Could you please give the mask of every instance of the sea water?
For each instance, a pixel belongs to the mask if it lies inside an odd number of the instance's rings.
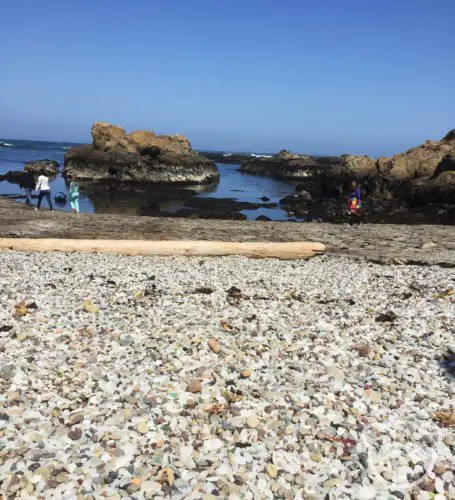
[[[111,186],[101,183],[83,183],[80,187],[80,210],[84,213],[120,213],[132,215],[157,214],[157,207],[162,211],[175,212],[180,208],[192,197],[230,198],[239,201],[261,203],[260,197],[269,197],[268,203],[278,203],[281,198],[295,192],[295,183],[275,180],[268,177],[256,176],[239,172],[239,165],[227,164],[217,164],[220,174],[219,182],[209,186],[184,188],[166,187],[149,184],[128,185],[122,184]],[[47,159],[56,161],[63,167],[65,153],[76,144],[70,143],[0,139],[0,142],[7,143],[10,147],[0,148],[0,176],[10,171],[22,171],[27,161]],[[288,214],[279,207],[274,209],[264,208],[253,210],[242,210],[248,219],[253,219],[262,214],[274,220],[287,220]],[[3,181],[0,185],[0,195],[25,202],[24,191],[16,184]],[[53,198],[59,192],[68,193],[68,187],[60,174],[49,180]],[[56,209],[70,211],[69,201],[63,204],[56,204]],[[42,204],[46,209],[46,200]]]

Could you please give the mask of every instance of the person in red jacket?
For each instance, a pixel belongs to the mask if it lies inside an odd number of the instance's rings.
[[[351,185],[351,189],[348,201],[348,214],[358,214],[359,210],[362,205],[361,195],[361,191],[360,187],[356,181],[353,181]]]

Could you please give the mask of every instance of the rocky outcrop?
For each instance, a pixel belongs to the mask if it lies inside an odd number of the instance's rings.
[[[57,161],[46,159],[42,160],[30,161],[25,164],[24,169],[25,171],[33,174],[39,176],[37,175],[43,174],[49,177],[57,176],[59,168],[59,164]]]
[[[344,191],[353,179],[369,186],[371,192],[378,191],[383,193],[388,192],[399,200],[415,205],[434,201],[449,202],[455,203],[455,185],[451,171],[455,173],[455,131],[451,131],[440,141],[427,141],[420,146],[411,149],[404,153],[398,154],[392,157],[373,159],[368,157],[344,156],[342,164],[325,172],[324,179],[325,194],[328,195],[336,189]]]
[[[240,171],[242,172],[257,175],[266,175],[277,179],[290,180],[295,180],[303,182],[312,181],[313,178],[319,178],[326,169],[344,163],[341,157],[316,157],[305,155],[301,155],[284,150],[283,150],[269,158],[251,158],[241,164]]]
[[[13,184],[21,185],[23,182],[27,174],[25,172],[21,171],[9,171],[5,174],[0,176],[0,182],[5,181],[10,183]]]
[[[92,144],[72,148],[65,156],[65,167],[62,174],[68,179],[75,178],[81,180],[94,181],[141,182],[167,184],[209,184],[217,180],[219,176],[218,170],[212,161],[199,155],[191,149],[191,145],[187,139],[180,135],[169,136],[165,135],[158,135],[150,131],[138,131],[128,134],[120,127],[106,123],[94,123],[92,130]]]
[[[381,221],[383,217],[399,214],[404,215],[407,210],[413,210],[425,215],[427,221],[454,223],[455,187],[455,129],[439,141],[428,141],[421,145],[389,158],[383,157],[376,159],[365,156],[344,155],[339,162],[321,170],[309,178],[299,188],[309,191],[315,199],[314,204],[307,196],[299,197],[298,191],[294,197],[281,200],[282,204],[290,207],[294,213],[299,209],[306,214],[316,211],[325,220],[336,220],[344,210],[348,191],[352,181],[357,181],[364,189],[367,194],[362,211],[371,220]]]
[[[267,175],[279,179],[295,179],[299,180],[315,174],[317,171],[318,163],[309,156],[292,153],[286,150],[282,150],[278,153],[269,158],[258,158],[254,157],[247,160],[240,167],[241,172],[259,175]]]

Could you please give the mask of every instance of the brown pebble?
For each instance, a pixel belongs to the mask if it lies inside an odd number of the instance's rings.
[[[433,471],[436,474],[440,475],[444,474],[447,470],[447,468],[443,465],[442,465],[439,464],[434,466]]]
[[[138,492],[141,488],[141,486],[137,484],[133,483],[132,483],[127,487],[127,491],[129,494],[133,494]]]
[[[252,375],[252,371],[247,369],[248,370],[245,370],[241,371],[240,376],[241,374],[241,378],[248,378]]]
[[[220,353],[221,347],[218,341],[214,339],[210,339],[208,342],[208,345],[211,350],[216,354]]]
[[[419,485],[420,489],[421,489],[428,492],[433,492],[435,488],[435,481],[430,479],[426,479],[424,482]]]
[[[361,357],[366,357],[370,355],[371,350],[368,346],[364,345],[355,345],[351,347],[351,349],[356,350]]]
[[[74,428],[68,433],[68,437],[73,440],[78,440],[81,438],[82,434],[82,429],[80,428]]]
[[[199,379],[191,379],[189,383],[188,384],[188,389],[187,387],[188,392],[195,393],[197,393],[201,392],[202,388],[202,387],[201,383]]]

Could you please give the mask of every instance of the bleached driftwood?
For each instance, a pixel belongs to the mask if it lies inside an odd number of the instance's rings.
[[[238,255],[256,258],[306,259],[325,252],[326,248],[325,244],[314,242],[235,242],[213,241],[185,241],[181,240],[173,241],[117,240],[42,239],[14,238],[0,238],[0,249],[8,249],[22,251],[45,252],[54,251],[73,252],[106,253],[125,255],[189,256],[211,256]]]

